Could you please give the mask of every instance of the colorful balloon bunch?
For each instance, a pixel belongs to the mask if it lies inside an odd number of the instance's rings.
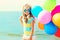
[[[39,20],[38,24],[38,28],[42,30],[45,30],[46,33],[50,35],[55,35],[56,37],[60,37],[60,5],[57,5],[51,12],[45,11],[47,10],[42,9],[42,7],[37,6],[32,9],[32,14],[36,17],[38,17],[38,22]]]

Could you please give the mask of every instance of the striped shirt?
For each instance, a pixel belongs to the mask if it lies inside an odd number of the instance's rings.
[[[29,36],[31,35],[32,27],[31,26],[31,22],[35,19],[31,17],[30,20],[29,18],[27,23],[24,22],[24,19],[23,21],[24,31],[24,35]]]

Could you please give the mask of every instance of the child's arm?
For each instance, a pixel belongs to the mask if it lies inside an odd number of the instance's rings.
[[[23,24],[22,17],[21,15],[20,20],[21,24]]]
[[[34,32],[34,25],[35,21],[33,20],[31,23],[32,28],[31,37],[30,35],[30,40],[32,40],[32,36]]]

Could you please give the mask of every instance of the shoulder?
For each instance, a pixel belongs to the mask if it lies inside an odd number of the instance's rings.
[[[31,20],[34,20],[33,16],[32,18],[31,16]]]
[[[33,17],[31,18],[32,22],[36,23],[35,22],[35,18]]]

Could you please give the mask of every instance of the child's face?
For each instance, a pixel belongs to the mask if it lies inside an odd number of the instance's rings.
[[[27,12],[24,14],[29,15],[29,13]]]
[[[30,7],[26,5],[25,7],[24,5],[24,13],[27,15],[29,15],[30,11]]]

